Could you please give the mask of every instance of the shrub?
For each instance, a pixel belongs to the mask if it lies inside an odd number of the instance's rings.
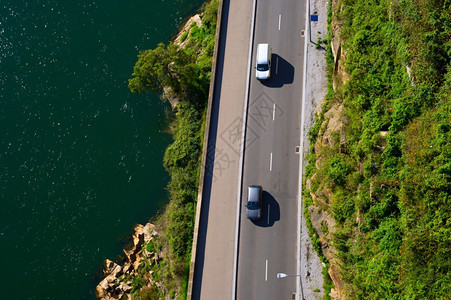
[[[340,185],[344,185],[347,176],[350,169],[346,162],[343,158],[342,156],[335,156],[330,159],[329,163],[328,174],[329,178],[333,180],[335,184]]]
[[[188,31],[185,31],[180,38],[180,41],[183,43],[185,41],[188,36]]]

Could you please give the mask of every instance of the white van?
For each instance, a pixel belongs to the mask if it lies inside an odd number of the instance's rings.
[[[257,48],[256,61],[256,78],[259,80],[266,80],[270,78],[271,66],[271,52],[272,54],[271,47],[266,43],[262,44],[258,44]]]

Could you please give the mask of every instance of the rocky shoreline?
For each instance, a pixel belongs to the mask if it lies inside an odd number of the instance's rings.
[[[100,299],[110,300],[115,299],[132,299],[130,293],[132,289],[132,281],[135,276],[141,263],[144,259],[147,261],[152,261],[157,265],[160,259],[158,253],[155,251],[149,251],[145,246],[151,241],[156,238],[158,235],[154,224],[148,223],[144,225],[139,224],[135,226],[133,237],[133,246],[129,249],[124,249],[123,251],[126,257],[126,261],[122,266],[108,259],[105,260],[105,267],[103,272],[106,277],[96,286],[96,297]],[[146,283],[149,286],[158,285],[150,280]],[[152,270],[149,274],[148,278],[151,279]]]

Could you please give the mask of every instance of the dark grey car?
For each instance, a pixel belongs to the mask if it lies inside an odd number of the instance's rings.
[[[261,218],[262,210],[262,187],[259,185],[250,185],[248,188],[248,197],[246,207],[246,217],[251,220],[258,220]]]

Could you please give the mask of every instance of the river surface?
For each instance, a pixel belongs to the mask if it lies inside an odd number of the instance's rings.
[[[172,137],[166,133],[168,105],[152,94],[140,95],[130,94],[127,85],[139,50],[154,48],[160,42],[168,42],[186,17],[195,12],[203,1],[195,0],[111,0],[95,1],[3,0],[0,5],[0,265],[1,299],[94,299],[95,287],[100,279],[98,273],[105,258],[115,259],[120,255],[126,239],[131,235],[135,223],[144,223],[168,202],[168,194],[165,188],[169,179],[162,165],[164,151]]]

